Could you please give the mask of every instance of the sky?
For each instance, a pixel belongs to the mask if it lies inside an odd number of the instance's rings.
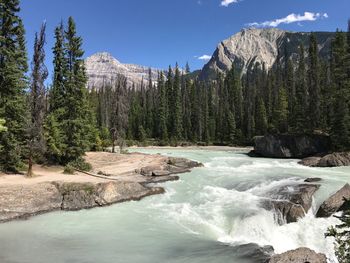
[[[76,20],[78,34],[83,38],[83,47],[86,57],[98,52],[108,52],[123,63],[131,63],[163,69],[177,62],[181,67],[188,62],[192,70],[200,69],[211,57],[218,43],[245,28],[250,27],[275,27],[291,31],[334,31],[338,28],[345,31],[347,27],[347,21],[350,17],[350,0],[21,0],[21,14],[26,29],[28,52],[30,59],[32,55],[33,43],[35,32],[39,30],[42,22],[47,21],[47,38],[46,53],[48,70],[52,73],[52,47],[54,43],[53,33],[55,28],[61,20],[66,21],[70,15]]]

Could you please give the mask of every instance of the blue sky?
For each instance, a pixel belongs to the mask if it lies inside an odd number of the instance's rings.
[[[181,67],[188,61],[192,70],[202,68],[206,61],[198,59],[204,55],[211,55],[220,41],[225,39],[249,25],[260,26],[271,26],[294,31],[333,31],[337,28],[346,30],[347,19],[350,15],[350,0],[22,0],[22,8],[21,15],[24,21],[27,33],[28,51],[31,58],[33,41],[35,32],[39,30],[42,21],[47,20],[47,66],[52,72],[52,54],[51,49],[54,43],[53,34],[54,27],[63,19],[73,16],[77,24],[78,32],[83,38],[84,42],[85,56],[89,56],[97,52],[104,51],[109,52],[123,63],[132,63],[159,68],[166,68],[170,64],[178,62]]]

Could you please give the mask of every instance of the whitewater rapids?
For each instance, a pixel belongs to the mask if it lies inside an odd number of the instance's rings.
[[[182,175],[180,181],[165,183],[166,194],[149,197],[141,201],[119,204],[109,207],[73,212],[57,212],[33,218],[27,221],[17,221],[0,225],[0,263],[48,263],[66,263],[70,262],[83,263],[97,262],[102,263],[195,262],[218,262],[252,263],[258,261],[250,256],[249,246],[242,249],[242,245],[254,243],[260,246],[272,246],[277,254],[300,247],[306,247],[327,255],[329,262],[336,263],[332,239],[323,237],[328,227],[339,222],[334,218],[315,218],[316,209],[328,196],[350,181],[350,168],[311,168],[298,165],[296,160],[284,160],[253,158],[247,157],[242,151],[211,151],[203,150],[145,149],[141,152],[163,154],[188,158],[202,162],[204,167],[195,169],[190,173]],[[300,183],[308,177],[322,177],[320,189],[316,192],[313,202],[313,206],[306,217],[295,223],[279,225],[275,222],[273,213],[261,208],[261,202],[269,198],[269,192],[282,186]]]

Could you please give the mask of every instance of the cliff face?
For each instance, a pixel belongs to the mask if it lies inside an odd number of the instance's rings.
[[[310,33],[290,32],[274,28],[264,29],[252,29],[244,29],[240,32],[221,42],[216,49],[210,61],[204,67],[200,75],[200,79],[205,80],[213,78],[216,71],[223,73],[227,72],[231,68],[233,64],[244,73],[253,68],[257,64],[264,65],[267,70],[271,69],[275,65],[277,61],[283,61],[290,58],[295,62],[298,56],[298,48],[302,43],[307,49],[309,40]],[[319,48],[321,56],[327,56],[334,33],[320,32],[316,32],[316,36],[319,44]]]
[[[85,60],[85,64],[86,70],[88,77],[88,88],[101,88],[105,84],[109,84],[117,79],[118,75],[125,77],[127,82],[127,86],[131,87],[135,84],[136,86],[140,85],[143,79],[145,85],[148,81],[149,75],[149,68],[145,66],[136,65],[132,64],[124,64],[114,58],[111,54],[105,52],[103,53],[97,53],[89,57]],[[158,70],[151,67],[151,73],[152,81],[156,81],[157,79]]]

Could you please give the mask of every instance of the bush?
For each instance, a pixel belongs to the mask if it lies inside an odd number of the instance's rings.
[[[68,166],[67,164],[64,168],[64,174],[74,174],[75,170],[72,166],[68,164]]]
[[[70,172],[73,170],[73,173],[76,168],[76,170],[85,171],[90,171],[92,168],[91,164],[87,163],[83,158],[79,158],[79,159],[70,162],[65,166],[65,170],[68,170],[66,171]]]

